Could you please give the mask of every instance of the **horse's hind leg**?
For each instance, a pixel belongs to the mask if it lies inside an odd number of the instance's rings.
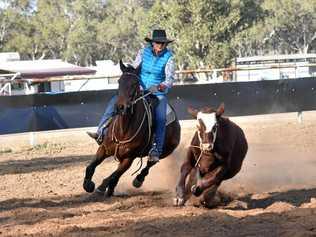
[[[104,159],[108,157],[105,152],[104,146],[99,146],[95,157],[92,161],[87,167],[86,169],[85,176],[83,184],[83,187],[86,192],[93,192],[95,187],[95,185],[93,181],[91,180],[95,171],[95,168],[100,164],[101,164]]]
[[[120,162],[116,171],[114,171],[111,175],[104,179],[101,185],[97,188],[97,192],[102,193],[104,194],[107,190],[107,196],[112,196],[114,192],[114,190],[118,182],[120,177],[129,169],[132,163],[132,159],[125,159]]]
[[[146,176],[148,175],[150,168],[156,164],[156,162],[152,162],[148,161],[146,167],[141,170],[140,174],[137,175],[133,181],[133,186],[137,188],[141,187],[144,181]]]

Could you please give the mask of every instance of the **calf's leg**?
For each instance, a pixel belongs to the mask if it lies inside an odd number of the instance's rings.
[[[212,187],[214,185],[219,185],[223,179],[224,175],[225,175],[226,169],[224,166],[218,166],[218,167],[214,169],[210,172],[206,174],[203,178],[199,180],[197,184],[192,186],[191,190],[194,195],[196,196],[200,196],[203,192],[205,190],[208,188]]]
[[[190,157],[191,153],[188,153],[188,156],[185,163],[181,166],[180,173],[180,177],[178,183],[176,187],[176,197],[174,200],[174,205],[178,206],[182,206],[184,205],[186,200],[185,199],[186,195],[185,190],[185,185],[187,177],[193,168],[193,166]]]

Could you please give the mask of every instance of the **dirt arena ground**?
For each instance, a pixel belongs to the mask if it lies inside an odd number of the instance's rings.
[[[131,173],[137,169],[137,160],[129,171],[122,177],[115,193],[115,198],[98,198],[83,191],[82,184],[85,167],[93,157],[98,146],[85,133],[86,129],[80,129],[0,136],[0,236],[162,236],[214,236],[218,237],[241,236],[285,236],[294,237],[316,236],[316,112],[304,112],[302,122],[298,122],[296,113],[240,117],[230,118],[243,128],[249,143],[249,151],[241,171],[236,177],[223,183],[220,189],[220,196],[226,203],[214,209],[197,208],[190,205],[181,208],[173,207],[172,202],[180,165],[184,157],[186,147],[189,143],[195,129],[194,121],[182,121],[182,141],[174,154],[153,168],[143,187],[139,189],[133,189]],[[117,164],[111,157],[97,168],[94,179],[97,185],[114,170]]]

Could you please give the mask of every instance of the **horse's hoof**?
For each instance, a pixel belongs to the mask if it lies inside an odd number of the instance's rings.
[[[95,193],[100,196],[104,196],[105,194],[106,193],[98,188],[96,190],[95,188]]]
[[[95,183],[93,181],[89,180],[84,180],[83,187],[86,192],[91,193],[94,191],[95,187]]]
[[[104,196],[107,197],[112,197],[114,193],[114,189],[109,189],[105,192]]]
[[[142,186],[143,182],[139,181],[136,177],[133,181],[133,186],[136,188],[140,188]]]
[[[182,198],[176,197],[175,199],[174,197],[173,204],[175,206],[184,206],[185,200]]]

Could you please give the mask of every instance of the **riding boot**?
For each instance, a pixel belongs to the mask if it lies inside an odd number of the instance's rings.
[[[100,145],[101,145],[103,141],[104,135],[106,134],[108,126],[109,126],[112,121],[113,117],[111,117],[101,126],[103,127],[99,128],[97,133],[91,132],[87,132],[87,133],[91,138],[95,139],[99,146]]]
[[[149,162],[155,163],[159,162],[160,153],[159,152],[157,148],[157,147],[156,143],[153,143],[152,147],[149,152],[148,159]]]

